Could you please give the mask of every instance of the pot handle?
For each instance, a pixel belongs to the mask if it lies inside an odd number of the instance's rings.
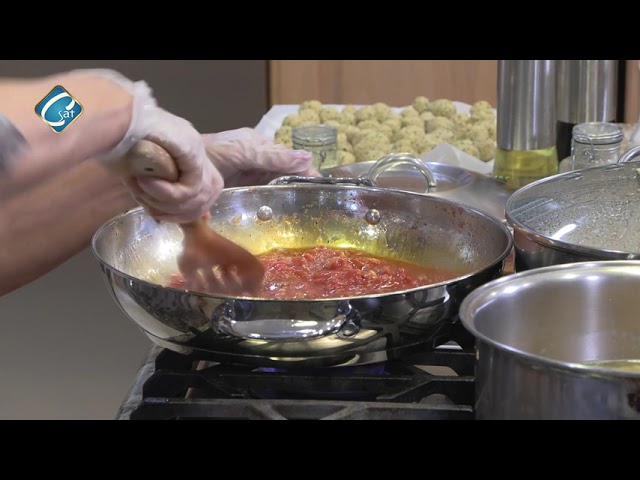
[[[381,158],[373,165],[366,176],[370,181],[376,182],[380,174],[392,167],[400,165],[410,165],[415,167],[426,178],[428,185],[425,193],[434,191],[437,187],[437,182],[433,174],[425,162],[413,155],[408,153],[392,153]]]
[[[244,339],[287,342],[296,341],[306,341],[325,337],[336,334],[340,338],[350,338],[359,332],[361,324],[361,318],[358,312],[347,302],[338,308],[336,316],[328,320],[263,319],[257,319],[253,320],[242,318],[253,309],[249,302],[234,300],[225,303],[219,306],[214,317],[214,328],[220,332],[235,338]]]
[[[376,182],[367,178],[339,178],[317,177],[289,176],[281,176],[269,182],[269,185],[284,185],[300,183],[328,185],[350,184],[350,185],[370,187],[377,187]]]
[[[625,163],[630,161],[634,159],[635,158],[640,156],[640,145],[638,145],[631,148],[622,154],[619,158],[617,163]]]

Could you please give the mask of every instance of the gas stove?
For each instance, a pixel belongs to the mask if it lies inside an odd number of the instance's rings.
[[[156,346],[150,348],[130,390],[117,415],[117,419],[132,420],[188,419],[340,420],[473,420],[474,382],[473,376],[475,356],[472,337],[457,323],[452,330],[451,341],[432,349],[412,354],[402,359],[367,365],[327,368],[281,369],[219,364],[203,361]]]

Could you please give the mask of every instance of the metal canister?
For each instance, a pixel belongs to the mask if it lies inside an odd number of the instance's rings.
[[[556,102],[557,116],[557,142],[558,158],[563,159],[571,155],[571,144],[573,127],[579,124],[589,122],[615,122],[617,114],[618,72],[618,60],[557,60]]]
[[[497,148],[493,173],[496,178],[505,182],[509,188],[516,189],[534,181],[559,172],[556,148],[556,126],[555,92],[556,68],[555,60],[499,60],[498,66],[497,137]]]

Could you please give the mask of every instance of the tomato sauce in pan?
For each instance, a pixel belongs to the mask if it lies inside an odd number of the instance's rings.
[[[416,265],[396,260],[372,256],[360,251],[348,249],[337,249],[324,246],[318,246],[308,249],[279,249],[257,256],[265,267],[266,271],[261,287],[253,296],[265,298],[295,300],[346,297],[384,293],[409,289],[449,280],[458,276],[459,272]],[[184,288],[184,280],[180,274],[171,275],[168,286],[175,288]]]

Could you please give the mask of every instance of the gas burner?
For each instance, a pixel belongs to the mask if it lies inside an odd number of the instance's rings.
[[[375,364],[328,368],[315,368],[291,369],[230,365],[205,362],[155,346],[151,348],[130,392],[118,413],[118,419],[316,419],[398,419],[417,420],[440,419],[473,419],[474,381],[473,375],[475,358],[472,344],[463,335],[457,343],[451,342],[428,351],[413,354],[409,357]]]

